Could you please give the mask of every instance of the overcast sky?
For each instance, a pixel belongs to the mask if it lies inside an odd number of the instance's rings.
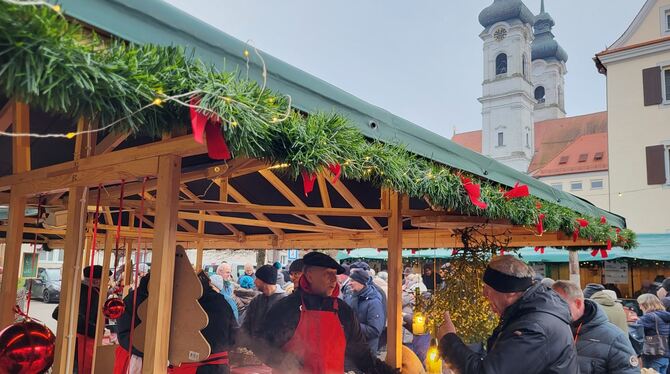
[[[343,0],[331,1],[295,0],[165,0],[243,41],[252,40],[258,48],[382,108],[442,135],[450,138],[454,127],[459,132],[481,129],[481,106],[477,100],[481,93],[482,71],[482,43],[478,35],[483,30],[477,19],[479,12],[493,0],[418,0]],[[606,48],[623,33],[644,3],[644,0],[546,0],[546,8],[556,22],[553,34],[568,53],[565,99],[569,116],[606,110],[605,77],[598,74],[592,61],[594,54]],[[526,5],[536,14],[540,11],[540,0],[525,0]]]

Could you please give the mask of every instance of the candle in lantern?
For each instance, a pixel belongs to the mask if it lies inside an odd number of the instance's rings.
[[[426,362],[425,360],[426,368],[426,372],[429,374],[442,374],[442,362],[437,345],[437,339],[433,338],[426,354]]]
[[[420,312],[415,312],[413,317],[412,330],[413,334],[416,335],[422,335],[426,333],[426,317]]]

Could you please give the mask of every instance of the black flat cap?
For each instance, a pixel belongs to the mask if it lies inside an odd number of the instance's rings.
[[[345,269],[331,257],[325,254],[318,252],[310,252],[303,257],[304,265],[307,266],[315,266],[329,268],[337,270],[337,274],[343,274],[345,271]]]
[[[101,279],[102,277],[103,267],[99,265],[94,265],[93,268],[93,278],[96,279]],[[91,266],[87,266],[83,269],[82,273],[84,278],[89,278],[90,276],[90,272]],[[108,276],[112,276],[112,272],[110,269]]]
[[[289,273],[297,272],[301,272],[303,271],[304,263],[303,259],[297,259],[290,264],[289,269]]]

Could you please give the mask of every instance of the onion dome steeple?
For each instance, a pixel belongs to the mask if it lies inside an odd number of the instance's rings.
[[[534,17],[532,13],[521,0],[494,0],[493,4],[482,10],[479,15],[479,21],[482,26],[487,28],[498,22],[504,21],[517,20],[532,25],[534,21]]]
[[[554,34],[552,33],[552,29],[555,23],[552,17],[545,10],[544,0],[541,0],[541,10],[534,20],[534,35],[535,37],[532,43],[532,60],[542,59],[547,60],[555,60],[563,62],[567,62],[568,58],[567,52],[562,48],[554,38]]]

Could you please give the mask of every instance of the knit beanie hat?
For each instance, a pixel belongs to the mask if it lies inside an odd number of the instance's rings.
[[[367,271],[360,269],[352,269],[350,276],[351,279],[361,284],[366,285],[367,285],[370,280],[370,277]]]
[[[254,287],[254,281],[252,277],[248,275],[243,275],[245,276],[240,277],[239,282],[241,288],[248,289],[253,289]]]
[[[268,265],[263,265],[257,269],[255,274],[257,278],[266,283],[274,286],[277,282],[277,270],[274,266]]]

